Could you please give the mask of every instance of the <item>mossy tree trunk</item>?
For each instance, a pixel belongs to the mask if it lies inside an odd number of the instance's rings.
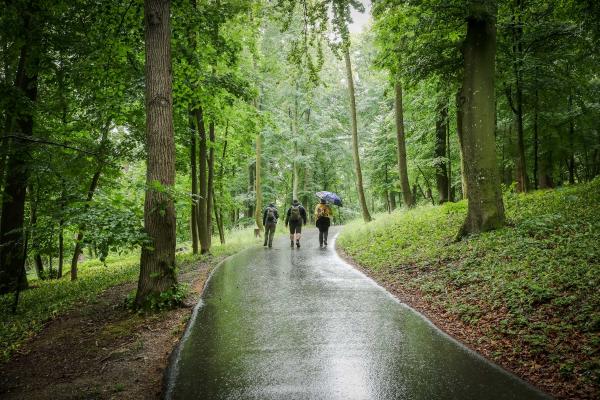
[[[197,219],[198,209],[197,205],[198,197],[198,186],[197,163],[197,133],[195,127],[196,125],[193,121],[194,115],[192,111],[190,111],[190,153],[191,175],[192,202],[191,207],[191,219],[190,223],[191,229],[193,255],[198,253],[198,228]]]
[[[147,186],[144,208],[144,227],[152,243],[142,248],[138,286],[135,302],[138,307],[144,306],[151,297],[172,288],[177,282],[175,268],[176,228],[176,217],[173,196],[167,191],[175,185],[175,149],[173,119],[171,57],[170,2],[166,0],[144,0],[146,67],[146,89],[145,98],[146,114]]]
[[[495,99],[494,86],[496,38],[495,16],[485,12],[469,16],[467,23],[467,35],[463,46],[464,70],[461,101],[462,117],[462,129],[461,142],[467,186],[468,210],[466,219],[458,236],[491,230],[503,226],[505,221],[503,204],[497,166],[495,142]]]
[[[208,180],[207,179],[207,138],[203,110],[200,106],[196,111],[196,116],[195,120],[196,126],[199,136],[199,145],[198,149],[199,155],[199,164],[198,168],[199,176],[199,198],[197,206],[198,211],[197,222],[200,245],[200,253],[203,254],[208,253],[210,249],[209,235],[207,221]]]
[[[448,177],[446,157],[447,155],[447,129],[448,107],[446,100],[439,102],[437,109],[436,128],[435,157],[436,161],[435,165],[436,177],[436,185],[438,192],[438,203],[442,204],[448,201]]]

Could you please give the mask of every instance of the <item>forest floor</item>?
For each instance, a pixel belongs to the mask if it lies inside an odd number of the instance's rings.
[[[190,315],[202,292],[205,283],[212,269],[229,254],[238,250],[239,246],[233,246],[213,257],[188,258],[185,262],[180,263],[179,282],[190,286],[183,307],[158,312],[136,313],[127,308],[124,301],[135,288],[134,281],[113,285],[93,299],[80,302],[77,306],[45,323],[40,332],[34,335],[12,352],[9,360],[0,365],[0,398],[5,399],[143,399],[160,398],[164,371],[167,366],[169,356],[179,341]]]
[[[600,179],[591,183],[521,195],[506,193],[505,198],[508,226],[500,230],[468,238],[456,243],[453,239],[465,216],[467,206],[464,202],[422,207],[378,216],[373,223],[354,222],[346,226],[336,242],[341,255],[400,299],[425,315],[440,328],[476,351],[557,398],[574,399],[600,399],[600,249]]]

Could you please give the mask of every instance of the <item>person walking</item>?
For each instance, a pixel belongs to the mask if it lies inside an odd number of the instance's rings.
[[[320,247],[327,246],[328,232],[331,223],[332,215],[332,211],[325,199],[321,199],[319,204],[316,205],[315,209],[315,213],[316,226],[319,230],[319,243]]]
[[[278,219],[278,211],[274,203],[270,203],[265,209],[263,213],[263,224],[265,228],[265,237],[263,246],[267,246],[271,249],[274,235],[276,230],[276,226]]]
[[[301,229],[303,224],[306,224],[307,220],[307,214],[305,208],[300,204],[298,200],[294,199],[291,207],[287,211],[285,222],[286,227],[289,226],[290,231],[290,235],[291,247],[294,247],[294,240],[298,249],[300,247]]]

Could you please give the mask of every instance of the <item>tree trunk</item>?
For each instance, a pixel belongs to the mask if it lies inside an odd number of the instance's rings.
[[[172,81],[171,75],[170,22],[170,0],[144,0],[145,26],[146,74],[146,124],[147,164],[147,188],[144,207],[144,227],[153,244],[142,248],[138,286],[135,303],[139,307],[145,305],[151,297],[167,290],[176,284],[175,259],[176,237],[176,220],[174,203],[170,194],[155,189],[151,187],[156,181],[168,189],[175,184],[175,148],[173,128]]]
[[[521,19],[522,5],[520,0],[516,0],[516,4],[517,10],[513,10],[512,23],[513,21],[512,36],[513,62],[513,71],[515,76],[516,96],[516,106],[513,106],[512,100],[512,96],[509,91],[509,102],[516,118],[517,146],[517,158],[516,162],[517,182],[517,192],[526,192],[528,189],[528,180],[525,153],[523,122],[523,98],[522,75],[523,54],[522,43],[522,32]]]
[[[446,165],[446,161],[447,127],[448,108],[446,100],[439,102],[437,109],[436,128],[435,157],[436,159],[435,167],[436,173],[436,184],[438,192],[438,203],[442,204],[448,201],[448,178]]]
[[[207,187],[206,216],[208,247],[210,250],[212,239],[212,213],[214,204],[214,157],[215,135],[215,126],[212,120],[209,124],[209,139],[208,158],[207,171],[208,169]]]
[[[482,18],[468,17],[467,34],[463,47],[464,65],[464,73],[462,85],[462,135],[461,146],[463,150],[465,173],[467,184],[468,212],[458,237],[499,228],[504,225],[504,210],[497,167],[495,141],[495,101],[494,86],[496,39],[495,16],[486,15]]]
[[[195,127],[193,110],[189,112],[190,122],[190,152],[191,174],[191,190],[192,194],[191,213],[191,219],[190,223],[191,231],[193,255],[198,253],[198,226],[197,221],[198,209],[197,205],[198,201],[198,186],[197,163],[197,157],[196,153],[197,147],[197,133]]]
[[[209,253],[210,249],[209,235],[207,221],[208,218],[207,213],[208,187],[207,176],[207,139],[202,106],[196,112],[196,116],[195,121],[199,135],[199,200],[197,205],[198,211],[197,221],[200,244],[200,250],[201,254]]]
[[[81,225],[77,234],[74,251],[71,262],[71,280],[73,281],[77,279],[78,267],[78,259],[82,251],[83,246],[82,245],[83,237],[84,239],[85,226]],[[88,210],[98,184],[101,174],[101,165],[93,176],[88,191],[86,201],[84,208],[84,214]]]
[[[30,199],[30,229],[32,236],[32,245],[35,250],[34,257],[34,261],[36,273],[37,278],[41,280],[45,279],[44,273],[43,262],[41,255],[39,251],[39,242],[36,237],[38,236],[36,227],[37,221],[37,210],[38,196],[34,196],[37,198],[34,200],[30,198],[33,196],[33,191],[31,186],[29,187]]]
[[[259,230],[263,231],[262,212],[262,199],[261,176],[262,141],[262,140],[260,131],[256,137],[256,157],[255,168],[256,166],[255,175],[256,204],[255,211],[255,216],[256,224]]]
[[[28,140],[14,139],[6,163],[6,174],[0,218],[0,294],[11,292],[27,286],[27,281],[23,269],[26,254],[24,228],[26,189],[29,176],[28,153]],[[40,14],[35,1],[31,1],[23,10],[19,10],[23,19],[24,41],[20,49],[19,59],[14,87],[25,98],[33,105],[37,102],[38,71],[40,62],[41,32],[41,21],[36,21],[32,19]],[[32,108],[18,109],[15,97],[10,99],[15,102],[9,109],[15,115],[7,115],[7,120],[14,120],[14,126],[19,134],[26,139],[33,135],[33,127],[34,121]]]
[[[468,194],[466,174],[465,173],[465,161],[463,143],[463,110],[461,96],[462,98],[462,88],[459,88],[456,94],[456,127],[460,150],[459,152],[460,158],[461,182],[462,198],[466,199]]]
[[[59,234],[58,238],[59,244],[58,248],[59,256],[58,264],[57,277],[59,279],[61,278],[63,273],[64,257],[64,221],[61,217],[61,219],[59,223]]]
[[[356,182],[359,201],[362,211],[362,215],[365,222],[371,222],[371,217],[367,205],[364,192],[362,172],[360,162],[358,141],[356,108],[355,97],[354,83],[349,52],[349,48],[345,46],[344,52],[350,104],[351,126],[352,146],[357,182]]]
[[[538,171],[539,148],[538,117],[538,91],[536,87],[535,93],[534,114],[533,128],[534,140],[534,152],[533,175],[534,189],[538,189],[539,180]]]
[[[568,176],[569,184],[575,184],[575,169],[574,144],[574,123],[572,115],[573,101],[572,95],[569,95],[568,100],[569,124],[569,130],[568,135],[569,147],[568,170]]]
[[[403,121],[402,85],[399,78],[397,78],[395,84],[395,118],[397,138],[397,153],[400,184],[404,205],[411,208],[414,204],[414,198],[411,193],[408,176],[406,150],[405,137],[405,133]]]
[[[248,192],[250,193],[254,192],[256,197],[255,184],[255,161],[248,164]],[[254,210],[256,198],[254,203],[248,202],[246,213],[247,218],[254,218]]]
[[[220,207],[215,204],[214,208],[214,214],[215,222],[216,222],[219,235],[220,244],[225,244],[225,239],[223,221],[223,217],[221,207]],[[213,194],[213,198],[215,197]]]
[[[448,183],[447,188],[448,190],[447,195],[448,201],[453,202],[455,201],[455,197],[452,182],[452,161],[451,157],[450,134],[450,124],[447,119],[446,126],[446,136],[447,144],[446,142],[447,156],[448,161],[447,164],[447,177]]]
[[[390,202],[390,206],[392,211],[396,209],[397,207],[396,198],[396,194],[394,191],[390,191],[389,193],[390,197],[389,196]]]

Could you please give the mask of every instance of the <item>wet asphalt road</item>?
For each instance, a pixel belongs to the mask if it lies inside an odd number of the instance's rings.
[[[306,229],[300,249],[291,250],[287,238],[279,238],[272,249],[256,248],[245,251],[227,261],[214,272],[191,324],[183,339],[179,356],[172,366],[167,398],[178,399],[503,399],[538,399],[546,397],[528,385],[456,343],[419,315],[396,300],[371,280],[345,263],[336,255],[331,242],[328,249],[319,249],[316,230]]]

